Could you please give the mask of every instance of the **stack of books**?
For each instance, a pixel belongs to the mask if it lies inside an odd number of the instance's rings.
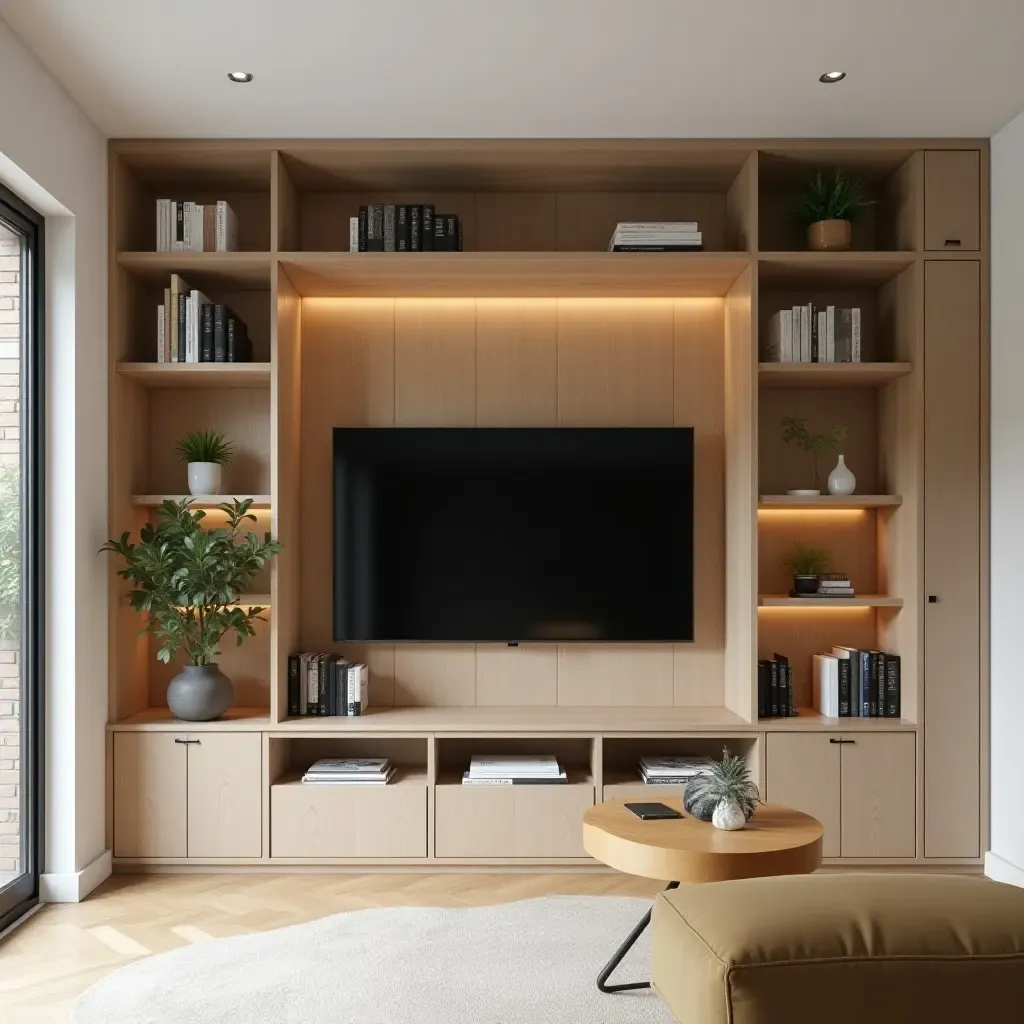
[[[608,245],[608,252],[652,252],[697,251],[702,250],[702,235],[696,222],[619,222]]]
[[[803,363],[860,363],[862,356],[861,329],[861,308],[822,307],[807,304],[777,311],[770,320],[761,355],[762,362]]]
[[[901,657],[877,650],[865,650],[836,645],[829,653],[815,654],[813,658],[813,693],[814,707],[825,717],[900,717],[901,697]]]
[[[469,771],[463,772],[462,785],[563,784],[567,782],[566,772],[554,755],[472,755]]]
[[[696,776],[709,770],[714,763],[711,758],[691,756],[672,756],[654,757],[642,756],[639,761],[638,767],[640,776],[646,785],[684,784]]]
[[[295,653],[288,657],[288,715],[293,717],[358,716],[365,714],[369,706],[369,683],[368,666],[360,663],[350,663],[337,654]]]
[[[172,274],[169,288],[164,288],[164,302],[157,307],[157,343],[156,362],[161,363],[239,363],[252,361],[252,344],[246,324],[226,305],[212,302],[203,292],[191,288],[178,274]]]
[[[790,590],[790,597],[829,598],[856,597],[856,593],[847,574],[828,573],[820,575],[817,592],[811,593],[800,593],[794,590]]]
[[[227,201],[206,204],[162,198],[156,200],[156,247],[158,252],[217,252],[238,251],[238,224],[236,215]]]
[[[792,668],[788,658],[777,653],[770,659],[762,659],[758,661],[758,713],[760,718],[791,717],[797,715],[794,696]]]
[[[359,215],[349,219],[349,248],[351,252],[454,251],[463,251],[462,227],[460,219],[456,214],[436,213],[433,205],[372,204],[359,207]]]
[[[395,773],[394,767],[387,758],[332,759],[327,758],[316,761],[302,776],[302,783],[323,784],[387,785]]]

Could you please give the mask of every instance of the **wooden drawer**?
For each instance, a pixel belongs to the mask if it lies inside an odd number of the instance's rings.
[[[458,784],[439,784],[435,791],[435,853],[437,857],[549,858],[588,857],[582,843],[582,815],[594,802],[594,786],[590,783],[569,783],[565,785],[465,786]]]
[[[642,782],[633,781],[608,783],[603,786],[603,800],[608,801],[619,798],[641,801],[657,801],[665,797],[672,797],[682,800],[685,793],[685,784],[648,785]]]
[[[271,857],[299,858],[417,858],[427,856],[427,782],[425,773],[398,771],[396,779],[386,786],[372,787],[349,785],[303,785],[298,778],[290,778],[271,787]]]

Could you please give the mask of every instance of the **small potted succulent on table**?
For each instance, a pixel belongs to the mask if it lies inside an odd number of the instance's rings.
[[[687,782],[684,798],[684,809],[699,820],[710,821],[717,828],[728,830],[742,829],[754,812],[759,798],[758,790],[751,778],[745,757],[730,756],[728,748],[724,748],[722,760],[713,762],[706,771]]]
[[[181,461],[186,463],[189,493],[194,496],[223,494],[223,467],[232,460],[234,453],[233,445],[228,441],[223,433],[215,430],[202,430],[187,434],[179,441],[177,450]]]
[[[808,182],[797,206],[797,218],[805,227],[808,248],[813,251],[845,251],[850,249],[852,241],[852,223],[866,207],[874,205],[861,181],[848,179],[838,168],[831,176],[819,170]]]
[[[126,530],[118,540],[109,540],[100,550],[118,555],[128,564],[116,574],[133,584],[127,602],[146,617],[145,630],[162,642],[156,658],[168,664],[180,650],[188,662],[168,685],[167,704],[179,720],[207,721],[216,719],[233,705],[233,685],[217,664],[220,643],[227,633],[235,632],[238,646],[255,634],[254,621],[261,619],[264,607],[240,604],[257,575],[282,548],[267,532],[262,538],[250,531],[241,534],[242,523],[257,520],[249,511],[251,499],[218,505],[226,519],[225,526],[204,529],[205,511],[191,509],[189,498],[178,502],[166,501],[156,511],[156,522],[143,525],[138,543],[132,543]]]
[[[790,596],[802,596],[813,595],[818,592],[821,575],[828,570],[830,562],[828,554],[824,549],[808,545],[798,545],[792,549],[787,558],[787,564],[793,575],[793,589]]]

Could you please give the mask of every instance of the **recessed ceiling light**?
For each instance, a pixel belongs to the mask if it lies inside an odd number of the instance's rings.
[[[822,74],[819,78],[819,82],[827,84],[837,83],[846,77],[846,73],[842,71],[832,71]]]
[[[254,77],[252,73],[244,72],[230,72],[227,76],[231,82],[241,84],[247,83],[252,81]]]

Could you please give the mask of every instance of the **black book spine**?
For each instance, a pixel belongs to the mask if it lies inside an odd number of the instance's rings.
[[[242,361],[238,358],[241,353],[241,333],[238,319],[232,315],[228,315],[225,329],[227,362],[232,363]]]
[[[364,205],[359,207],[358,218],[358,252],[367,252],[368,207]]]
[[[187,310],[188,296],[183,293],[178,293],[178,361],[184,364],[187,360]]]
[[[176,204],[176,213],[175,240],[180,243],[184,244],[184,203],[179,200]]]
[[[215,304],[213,315],[213,340],[214,362],[223,363],[227,361],[226,319],[227,315],[226,307],[222,304]]]
[[[373,204],[368,207],[367,252],[384,252],[384,208],[382,204]]]
[[[838,658],[838,685],[839,717],[850,717],[851,711],[851,702],[850,698],[851,690],[851,660],[847,658]]]
[[[879,651],[871,651],[871,684],[869,693],[870,717],[878,717],[882,715],[884,708],[884,681],[885,677],[884,660],[884,654]]]
[[[780,710],[780,667],[776,661],[769,661],[769,711],[770,717],[778,717]]]
[[[396,207],[393,203],[384,205],[383,220],[383,248],[385,252],[391,252],[396,251]]]
[[[860,663],[859,675],[860,685],[860,697],[861,717],[870,717],[871,653],[867,651],[858,651],[857,655]]]
[[[346,670],[346,698],[347,714],[353,716],[356,714],[355,707],[356,665],[349,665]]]
[[[317,657],[318,694],[318,713],[322,718],[328,714],[327,691],[327,674],[326,655],[322,654]]]
[[[410,251],[410,239],[409,206],[403,205],[396,206],[396,251]]]
[[[214,343],[214,308],[213,304],[204,303],[201,308],[200,362],[215,362]]]
[[[899,656],[886,654],[885,659],[885,706],[884,711],[885,717],[900,718],[901,698],[901,660]]]
[[[299,713],[299,654],[291,654],[288,658],[288,717],[297,717]]]
[[[446,215],[436,215],[434,219],[433,246],[435,251],[448,251],[448,239],[446,231]]]
[[[779,663],[778,671],[779,679],[778,690],[779,688],[779,695],[778,699],[779,709],[778,713],[780,717],[788,717],[789,713],[789,672],[788,665],[784,663]]]
[[[422,249],[425,251],[433,251],[435,247],[435,209],[434,205],[424,205],[422,208],[422,229],[421,233],[422,241]]]
[[[327,716],[334,716],[337,714],[336,697],[336,689],[335,684],[337,659],[337,655],[329,655],[327,659],[327,664],[326,668],[327,674],[326,700],[327,704]]]
[[[307,706],[306,713],[307,717],[314,717],[318,715],[317,694],[317,688],[314,684],[316,663],[316,655],[310,654],[308,658],[304,684],[307,688]]]
[[[793,671],[792,666],[788,661],[786,666],[787,686],[787,713],[789,717],[796,717],[798,713],[795,704],[795,698],[793,682]]]
[[[759,718],[767,717],[769,709],[767,700],[768,686],[767,680],[768,668],[767,662],[759,659],[757,673],[757,686],[758,714]]]
[[[445,217],[446,250],[454,252],[457,251],[462,251],[461,226],[460,219],[455,215],[450,214]]]
[[[414,205],[409,207],[409,245],[410,251],[422,251],[422,221],[423,207]]]
[[[347,689],[346,691],[348,663],[342,658],[340,658],[338,664],[335,683],[336,691],[337,714],[341,716],[348,716],[347,699]]]

